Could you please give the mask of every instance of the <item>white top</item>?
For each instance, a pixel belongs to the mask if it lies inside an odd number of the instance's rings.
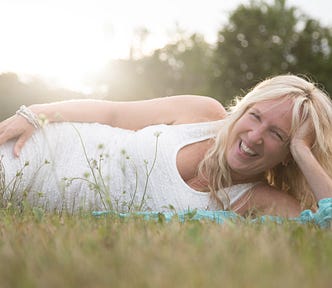
[[[5,198],[14,201],[19,201],[26,197],[33,206],[41,206],[49,210],[62,210],[75,211],[79,209],[93,209],[98,210],[113,209],[123,212],[142,210],[147,211],[166,211],[172,209],[179,211],[191,209],[215,210],[217,206],[210,198],[210,193],[195,191],[184,182],[177,169],[176,162],[176,157],[179,150],[186,145],[214,137],[222,121],[174,125],[155,125],[136,131],[122,129],[99,124],[75,123],[62,123],[50,124],[45,128],[36,132],[24,147],[20,157],[16,160],[12,155],[13,141],[0,146],[0,152],[3,156],[2,162],[5,170],[5,180],[7,184],[14,178],[18,170],[22,168],[27,160],[30,164],[23,168],[23,174],[18,184],[11,183],[5,192]],[[233,186],[226,189],[232,204],[251,189],[256,184],[248,183]],[[27,191],[26,195],[22,194],[22,190]]]

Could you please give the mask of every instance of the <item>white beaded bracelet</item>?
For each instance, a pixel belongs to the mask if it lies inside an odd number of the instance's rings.
[[[41,125],[38,119],[37,115],[24,105],[23,105],[21,106],[20,106],[19,110],[16,111],[16,114],[21,116],[25,118],[29,123],[33,125],[36,129],[41,128]]]

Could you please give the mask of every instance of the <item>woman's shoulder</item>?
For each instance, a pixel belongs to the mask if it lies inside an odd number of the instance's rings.
[[[226,110],[221,103],[217,100],[211,97],[199,95],[179,95],[175,96],[171,96],[172,100],[179,110],[183,112],[181,116],[177,119],[175,124],[189,123],[202,122],[213,121],[223,119],[227,114]]]
[[[300,203],[291,195],[284,191],[278,189],[266,183],[260,183],[253,188],[252,194],[247,204],[247,210],[253,209],[258,211],[264,214],[275,215],[289,217],[293,217],[298,216],[301,211],[300,207]]]

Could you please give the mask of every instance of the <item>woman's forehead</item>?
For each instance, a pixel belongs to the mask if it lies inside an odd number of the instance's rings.
[[[252,107],[258,110],[262,113],[270,113],[272,112],[278,114],[286,114],[290,113],[291,115],[293,108],[293,104],[294,104],[292,100],[288,98],[279,98],[281,99],[270,100],[259,102],[254,104]]]
[[[257,103],[251,107],[255,110],[261,115],[263,121],[265,121],[270,125],[278,127],[284,131],[288,134],[290,133],[292,123],[292,119],[293,101],[290,99],[279,99],[275,100],[270,100],[262,102]]]

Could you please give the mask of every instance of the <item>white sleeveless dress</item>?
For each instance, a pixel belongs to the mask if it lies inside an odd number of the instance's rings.
[[[181,177],[176,166],[176,160],[177,152],[186,145],[208,139],[215,136],[222,121],[174,125],[153,125],[137,131],[127,130],[100,124],[76,123],[61,123],[51,124],[36,132],[24,147],[19,158],[13,158],[13,141],[0,146],[0,151],[2,168],[0,181],[2,197],[4,202],[21,203],[27,201],[34,207],[41,207],[49,211],[62,211],[72,212],[80,210],[98,210],[113,209],[120,212],[137,211],[165,211],[169,210],[184,211],[189,209],[210,210],[217,210],[217,205],[211,201],[209,193],[196,191],[188,186]],[[233,186],[226,189],[232,204],[251,189],[256,184],[248,183]]]

